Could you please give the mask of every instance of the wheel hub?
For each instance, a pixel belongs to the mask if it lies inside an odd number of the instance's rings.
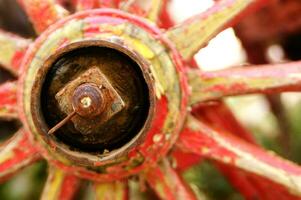
[[[156,162],[167,153],[176,139],[182,125],[186,110],[186,80],[181,73],[182,65],[177,53],[161,35],[159,30],[151,26],[146,22],[133,16],[112,10],[97,10],[77,14],[57,23],[40,36],[28,53],[24,64],[25,72],[20,84],[23,88],[20,94],[24,109],[23,120],[33,134],[33,138],[40,144],[45,156],[55,164],[67,169],[76,167],[83,177],[87,178],[96,173],[96,179],[106,180],[119,179],[125,176],[131,175]],[[116,170],[120,172],[116,176]],[[57,123],[61,125],[56,128]]]

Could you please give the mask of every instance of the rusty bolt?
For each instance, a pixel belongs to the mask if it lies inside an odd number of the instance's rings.
[[[105,107],[106,102],[103,96],[101,91],[97,85],[92,83],[86,83],[77,87],[74,92],[72,98],[72,105],[75,112],[79,115],[83,117],[87,117],[89,118],[94,117],[100,114],[101,114]]]

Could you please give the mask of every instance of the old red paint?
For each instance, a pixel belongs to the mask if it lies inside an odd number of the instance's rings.
[[[173,163],[176,167],[177,171],[182,172],[190,168],[191,167],[200,163],[203,161],[203,157],[192,153],[185,152],[177,148],[175,148],[172,153],[172,160]]]
[[[172,145],[173,141],[169,142],[161,141],[154,145],[153,144],[154,148],[148,149],[147,145],[143,145],[138,148],[143,148],[138,152],[147,152],[144,156],[151,162],[152,160],[156,160],[166,154],[168,150],[170,145]],[[114,11],[114,16],[123,19],[127,21],[130,20],[134,23],[136,23],[145,28],[153,34],[155,35],[158,40],[161,34],[160,31],[156,29],[152,26],[147,26],[149,25],[143,23],[137,18],[132,16],[119,13]],[[183,88],[183,92],[181,104],[182,116],[184,119],[185,115],[185,107],[187,100],[187,95],[183,95],[187,92],[187,86],[185,78],[184,73],[180,73],[180,80]],[[137,170],[143,168],[143,166],[136,169],[126,171],[122,173],[118,173],[118,176],[112,175],[111,177],[104,174],[99,174],[98,173],[99,177],[95,177],[95,180],[99,180],[101,176],[103,178],[101,179],[109,181],[117,177],[126,176],[129,174],[136,173]],[[109,18],[112,14],[113,10],[102,10],[100,11],[92,11],[84,13],[79,14],[74,16],[73,19],[79,18],[80,19],[86,16],[90,16],[93,12],[97,13],[101,13],[101,15]],[[178,54],[174,50],[172,45],[170,50],[175,52],[171,54],[173,58],[175,63],[177,63],[176,67],[178,71],[183,71],[182,63],[180,59]],[[42,41],[47,39],[47,32],[41,35],[36,42],[36,46],[40,45]],[[66,22],[61,21],[47,30],[50,34],[51,30],[58,30],[59,26]],[[152,134],[148,134],[144,144],[152,144],[153,142]],[[160,127],[160,121],[164,121],[166,119],[158,117],[158,123],[156,122],[150,126],[154,128]],[[163,100],[164,96],[158,101],[156,107],[160,108],[162,103],[163,108],[166,106]],[[34,56],[35,51],[32,53],[27,55],[26,60],[31,60]],[[91,177],[90,174],[97,174],[93,173],[82,173],[83,176],[87,176]],[[180,130],[181,123],[176,124],[176,129]],[[167,45],[171,45],[168,41],[162,38],[162,42],[167,43]],[[162,154],[158,154],[155,149],[161,149]],[[95,20],[99,23],[104,21],[99,20]],[[119,170],[122,170],[123,165],[121,165]],[[113,169],[117,170],[118,165]],[[38,49],[33,47],[32,49],[34,50]],[[27,65],[26,61],[23,65]],[[151,130],[148,132],[150,133],[153,131]],[[89,19],[87,22],[91,22]],[[157,109],[161,110],[162,113],[162,109]],[[131,157],[129,160],[131,161]],[[47,155],[44,156],[48,157]]]
[[[4,68],[10,72],[15,76],[18,76],[21,64],[21,62],[26,51],[31,41],[32,40],[26,39],[25,39],[14,34],[9,33],[0,30],[0,39],[2,46],[1,44],[0,51],[2,52],[0,56],[0,63]]]
[[[28,132],[24,131],[25,130],[20,130],[15,136],[5,143],[1,145],[1,151],[0,155],[1,159],[0,170],[0,181],[2,182],[6,180],[12,176],[18,171],[22,169],[32,163],[37,161],[40,157],[38,151],[28,139]]]
[[[145,177],[147,181],[161,199],[172,200],[195,200],[197,199],[190,187],[185,183],[180,175],[170,166],[166,160],[165,159],[162,164],[146,172]]]
[[[16,108],[17,102],[17,86],[16,82],[6,82],[0,86],[0,116],[5,119],[16,118],[17,116],[17,106]]]
[[[281,185],[288,188],[295,193],[299,193],[298,180],[291,180],[292,177],[297,178],[301,173],[301,168],[293,163],[284,160],[274,155],[264,151],[255,146],[238,139],[232,135],[224,133],[220,129],[218,134],[218,132],[199,121],[197,121],[193,117],[189,118],[187,127],[180,136],[180,140],[178,140],[178,146],[184,150],[184,151],[191,152],[217,160],[226,164],[234,166],[258,175],[267,179],[272,180]],[[279,177],[278,181],[270,178],[274,175],[268,175],[264,171],[265,169]],[[245,167],[249,165],[253,165],[253,168]],[[257,166],[261,168],[261,170],[256,170]],[[238,151],[234,150],[236,149],[241,149]],[[277,175],[273,173],[277,171]],[[274,169],[274,172],[270,171]]]
[[[244,140],[253,144],[257,144],[254,137],[246,128],[242,126],[234,115],[225,103],[221,101],[217,101],[212,104],[212,105],[204,107],[200,106],[193,109],[192,113],[196,118],[201,119],[212,125],[225,130],[236,135],[238,137],[244,139]]]
[[[197,53],[198,50],[206,46],[208,42],[211,39],[224,29],[237,23],[237,19],[239,19],[253,10],[265,5],[269,1],[265,0],[251,0],[247,1],[227,0],[222,1],[217,1],[214,6],[213,6],[204,12],[194,16],[175,26],[171,28],[166,32],[166,36],[171,39],[182,56],[184,60],[189,61],[193,58],[193,55]],[[244,10],[244,12],[240,12],[238,11]],[[202,37],[200,38],[200,34]]]
[[[163,0],[162,10],[161,13],[160,17],[159,26],[165,29],[167,29],[173,26],[174,26],[175,23],[170,14],[168,8],[170,1],[171,0]]]
[[[98,6],[98,2],[99,4],[98,0],[73,0],[72,2],[75,6],[78,11],[91,9],[99,7]]]
[[[61,184],[61,189],[60,194],[58,198],[60,200],[71,200],[75,198],[76,193],[79,188],[80,184],[80,181],[76,176],[69,174],[64,178],[62,185]]]
[[[246,199],[263,198],[268,200],[271,199],[274,199],[276,195],[279,199],[292,199],[297,198],[284,191],[283,192],[284,188],[269,181],[260,177],[248,174],[244,171],[237,168],[232,168],[222,163],[215,162],[215,164],[222,173],[241,194],[243,194]],[[193,115],[199,120],[203,121],[230,133],[235,134],[235,136],[240,138],[252,144],[256,145],[253,135],[241,125],[230,110],[225,103],[221,102],[215,102],[214,104],[206,107],[196,107],[193,111]],[[196,161],[199,158],[195,158]]]
[[[18,50],[20,51],[16,51],[14,56],[13,57],[11,64],[11,65],[13,68],[13,70],[19,72],[19,67],[21,66],[21,62],[25,54],[25,50]]]
[[[300,62],[295,62],[291,63],[287,63],[270,66],[240,68],[236,68],[219,71],[207,72],[202,72],[198,70],[190,70],[188,73],[190,84],[195,86],[192,91],[190,104],[196,104],[204,101],[215,100],[226,96],[253,93],[275,93],[287,91],[297,91],[301,88],[299,75],[301,71]]]
[[[38,33],[42,32],[48,27],[52,24],[59,20],[59,19],[67,13],[68,12],[53,0],[41,0],[43,1],[37,0],[18,0],[20,4],[24,9],[32,22],[33,22],[34,27]]]
[[[117,182],[112,184],[107,182],[123,179],[133,175],[139,174],[145,177],[149,184],[162,199],[196,199],[195,195],[182,179],[178,172],[206,158],[217,160],[216,165],[238,190],[248,199],[258,198],[271,199],[275,197],[282,199],[296,199],[300,196],[299,179],[301,172],[300,167],[261,150],[255,145],[252,137],[237,121],[229,110],[222,104],[208,101],[217,100],[225,96],[259,92],[270,92],[293,91],[300,89],[300,70],[299,63],[285,64],[270,67],[223,70],[214,72],[204,72],[196,70],[191,70],[183,67],[197,63],[183,61],[190,59],[196,51],[207,44],[210,39],[223,29],[236,23],[245,15],[263,5],[268,1],[262,0],[258,1],[222,0],[215,4],[211,9],[176,26],[164,32],[152,24],[140,19],[140,17],[148,16],[148,12],[144,10],[134,1],[127,8],[123,7],[126,1],[112,0],[90,0],[86,1],[78,0],[71,1],[77,10],[90,10],[62,19],[68,13],[53,0],[19,0],[31,20],[38,33],[42,33],[28,51],[24,59],[25,48],[20,51],[16,49],[10,62],[12,69],[16,69],[23,63],[18,93],[19,103],[16,102],[16,94],[12,92],[14,83],[6,83],[0,87],[0,105],[9,105],[15,115],[18,111],[26,129],[31,130],[32,124],[27,121],[28,117],[23,108],[27,106],[23,99],[26,74],[32,69],[27,66],[38,56],[38,50],[51,35],[55,31],[65,27],[67,22],[84,19],[83,39],[96,39],[98,34],[115,34],[114,31],[99,27],[104,24],[116,26],[125,23],[137,26],[149,34],[167,49],[174,65],[176,73],[172,78],[180,80],[180,91],[175,90],[181,95],[179,107],[181,118],[173,126],[172,138],[162,137],[165,120],[169,119],[168,114],[174,108],[168,104],[172,98],[164,93],[155,103],[154,119],[143,141],[129,151],[125,160],[105,168],[100,167],[107,164],[102,161],[94,162],[95,167],[99,167],[99,171],[92,171],[84,166],[78,166],[66,157],[54,156],[46,148],[54,149],[58,148],[54,142],[50,143],[47,147],[30,133],[23,134],[21,140],[14,138],[8,143],[3,146],[16,157],[9,157],[0,167],[4,178],[14,173],[21,168],[38,158],[37,151],[55,167],[50,169],[50,174],[45,191],[50,191],[52,183],[57,194],[52,198],[63,199],[68,199],[72,197],[79,183],[79,177],[100,182],[112,189]],[[167,0],[165,0],[157,17],[159,26],[169,28],[174,25],[167,10]],[[231,15],[225,15],[223,19],[212,24],[219,26],[209,29],[203,25],[212,16],[218,16],[228,8]],[[187,114],[191,111],[190,106],[197,104],[201,106],[197,111],[194,107],[192,113],[199,121],[190,116],[179,138],[177,138]],[[62,49],[72,41],[66,36],[60,40],[56,50]],[[175,161],[175,170],[165,157],[170,150]],[[131,14],[109,9],[91,10],[100,7],[119,8],[126,12],[130,10]],[[144,159],[143,164],[135,166],[137,159]],[[177,139],[177,150],[170,149]],[[204,33],[205,29],[211,31],[207,37]],[[128,195],[126,191],[121,198],[126,199]],[[190,35],[186,35],[185,29],[191,30]],[[62,184],[56,185],[53,177]],[[194,40],[195,36],[203,40]],[[247,164],[256,165],[248,168]],[[71,164],[66,162],[61,160],[69,160]],[[20,159],[25,162],[17,163]],[[181,34],[174,34],[177,30]],[[146,53],[143,49],[139,53]],[[246,6],[240,6],[246,2]],[[191,47],[192,43],[197,44]],[[6,156],[2,155],[1,160]],[[293,180],[288,180],[287,176]],[[12,146],[16,144],[21,146]]]

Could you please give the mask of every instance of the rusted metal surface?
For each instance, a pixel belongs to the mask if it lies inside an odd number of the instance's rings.
[[[75,196],[80,184],[80,179],[75,176],[55,167],[51,166],[50,166],[49,170],[49,174],[41,197],[41,200],[70,200],[75,199]]]
[[[90,11],[76,15],[66,21],[62,21],[51,28],[46,34],[41,36],[32,49],[32,52],[27,54],[25,65],[28,71],[28,76],[23,78],[24,87],[24,92],[21,92],[26,115],[22,115],[24,122],[28,125],[35,135],[36,140],[42,143],[45,149],[44,156],[52,161],[54,156],[58,161],[53,162],[58,166],[67,168],[70,170],[79,171],[80,176],[95,180],[110,181],[136,173],[142,170],[151,163],[155,162],[166,154],[174,142],[180,129],[182,123],[185,116],[185,107],[187,100],[187,89],[184,74],[178,72],[182,72],[182,65],[179,56],[164,38],[159,39],[161,34],[160,30],[148,25],[133,16],[110,10]],[[39,91],[42,83],[43,77],[47,71],[47,66],[51,66],[50,61],[47,61],[49,55],[57,54],[56,48],[60,48],[62,52],[66,53],[62,49],[69,44],[83,38],[93,38],[94,46],[97,45],[97,41],[105,41],[112,49],[119,45],[118,50],[128,55],[137,62],[142,67],[144,79],[149,85],[148,94],[152,100],[150,101],[151,105],[143,131],[143,135],[139,134],[135,138],[125,145],[118,149],[93,153],[79,151],[82,146],[77,149],[67,147],[52,136],[48,136],[43,129],[37,130],[37,123],[41,123],[39,119],[32,121],[31,116],[32,111],[37,112],[34,116],[39,116],[40,113],[36,103],[29,103],[39,101],[31,89],[32,79],[36,79],[34,87],[34,91]],[[111,76],[124,74],[125,72],[120,69],[113,72]],[[77,165],[86,165],[93,166],[88,170],[82,167],[78,168]],[[137,57],[141,58],[152,65],[144,65]],[[121,89],[119,94],[123,100],[127,103],[123,96]],[[50,148],[54,141],[56,148]],[[108,23],[108,18],[111,18],[112,24]],[[129,81],[129,77],[122,80]],[[58,137],[63,134],[54,134]],[[93,20],[89,17],[93,14]],[[136,56],[136,52],[139,52],[139,56]],[[125,119],[129,120],[129,114]],[[110,80],[113,87],[115,87],[112,81]],[[29,106],[34,106],[32,110]],[[92,143],[87,143],[90,147]],[[48,64],[43,65],[44,61]],[[57,58],[49,58],[54,60]],[[95,173],[100,171],[103,173]],[[94,66],[89,64],[89,67]]]
[[[56,132],[68,122],[77,114],[74,110],[73,112],[67,115],[67,117],[66,117],[61,121],[53,127],[48,131],[48,134],[54,134]]]
[[[7,82],[0,85],[0,118],[3,119],[13,119],[18,117],[17,110],[17,83],[15,82]]]
[[[86,134],[90,133],[92,130],[99,129],[99,127],[113,117],[118,113],[125,107],[125,103],[122,99],[118,93],[107,79],[101,72],[99,68],[93,67],[85,72],[74,80],[70,82],[55,95],[55,97],[59,105],[61,110],[68,115],[74,111],[78,114],[74,118],[73,116],[72,121],[76,129],[80,131],[81,133]],[[89,98],[91,102],[91,106],[86,106],[81,103],[85,97]]]
[[[83,117],[92,118],[99,115],[103,112],[106,107],[112,107],[107,105],[111,99],[104,98],[101,90],[103,86],[104,85],[99,85],[99,86],[93,83],[86,83],[77,87],[73,93],[72,100],[72,106],[75,112],[79,115]]]

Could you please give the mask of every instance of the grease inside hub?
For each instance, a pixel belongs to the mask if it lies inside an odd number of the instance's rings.
[[[101,99],[97,100],[97,94],[88,98],[81,98],[80,101],[88,104],[90,99],[94,102],[102,103],[106,100],[105,108],[100,108],[101,112],[96,113],[76,115],[62,127],[56,131],[55,136],[58,140],[68,145],[72,149],[87,152],[99,152],[110,151],[123,146],[134,138],[141,130],[144,126],[148,116],[150,107],[149,88],[140,66],[129,56],[115,49],[106,47],[94,46],[82,47],[63,54],[52,64],[46,75],[41,94],[41,104],[42,114],[48,127],[51,128],[64,119],[71,112],[70,108],[74,107],[75,102],[71,102],[75,92],[86,83],[94,91],[102,90]],[[93,110],[98,110],[94,106]],[[95,90],[94,86],[99,88]],[[74,85],[75,89],[71,90]]]

